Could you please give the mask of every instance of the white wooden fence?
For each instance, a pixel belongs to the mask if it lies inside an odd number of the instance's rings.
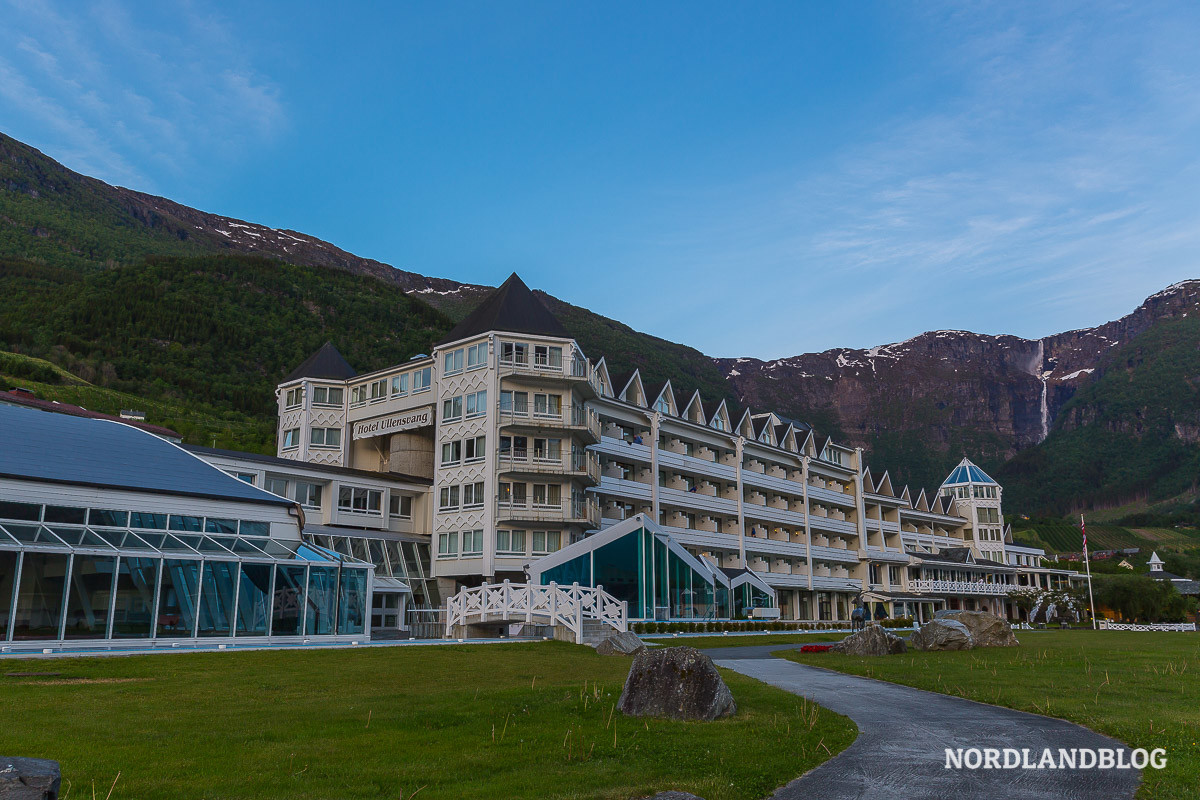
[[[1194,632],[1198,629],[1195,623],[1157,624],[1138,624],[1114,623],[1107,620],[1099,620],[1099,628],[1104,630],[1145,632],[1152,631]]]
[[[575,583],[570,586],[514,584],[506,580],[500,584],[487,584],[463,589],[447,600],[446,636],[451,637],[454,626],[492,620],[535,622],[552,625],[562,625],[574,632],[577,643],[583,643],[584,620],[596,620],[622,633],[628,630],[628,604],[603,591],[603,586],[585,587]]]

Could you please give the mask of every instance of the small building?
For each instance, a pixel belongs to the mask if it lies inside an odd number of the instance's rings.
[[[1156,580],[1169,582],[1178,590],[1181,595],[1190,596],[1200,596],[1200,582],[1168,572],[1163,569],[1164,563],[1155,550],[1148,562],[1150,570],[1147,576]]]

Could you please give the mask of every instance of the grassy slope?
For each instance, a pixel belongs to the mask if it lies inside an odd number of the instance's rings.
[[[1138,797],[1159,800],[1182,800],[1195,797],[1196,777],[1200,772],[1200,719],[1195,710],[1200,703],[1200,635],[1176,634],[1067,631],[1021,633],[1022,646],[958,652],[911,652],[905,656],[869,659],[831,654],[784,654],[791,660],[1069,720],[1120,740],[1133,747],[1166,748],[1168,765],[1164,771],[1146,770]]]
[[[1200,318],[1164,320],[1136,338],[1115,348],[1105,361],[1101,377],[1078,392],[1060,411],[1050,436],[1041,445],[1024,451],[1000,469],[994,477],[1005,486],[1007,507],[1030,512],[1063,512],[1075,507],[1122,505],[1138,494],[1153,499],[1168,498],[1195,487],[1200,468],[1200,445],[1187,440],[1200,434],[1200,382],[1196,381],[1200,371]]]
[[[29,663],[6,662],[4,671],[53,670],[95,682],[66,683],[2,677],[0,751],[58,758],[74,796],[104,795],[120,771],[113,798],[410,798],[574,798],[629,798],[677,787],[713,800],[762,797],[847,746],[856,736],[853,724],[800,698],[735,674],[725,674],[740,708],[735,718],[709,724],[627,719],[613,710],[630,663],[626,658],[597,656],[591,649],[558,643],[489,646],[384,648],[349,651],[178,654]]]

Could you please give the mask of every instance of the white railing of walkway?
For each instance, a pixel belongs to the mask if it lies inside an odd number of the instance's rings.
[[[628,604],[603,591],[603,586],[587,587],[575,583],[570,586],[514,584],[506,580],[500,584],[487,584],[463,589],[447,600],[446,636],[450,638],[455,625],[486,621],[493,619],[512,621],[523,619],[527,623],[532,623],[535,617],[548,620],[550,625],[562,625],[574,632],[577,643],[583,643],[584,619],[598,620],[620,632],[628,631]]]
[[[1153,631],[1194,632],[1198,629],[1195,623],[1157,624],[1138,624],[1114,623],[1107,620],[1099,620],[1099,628],[1103,630],[1148,632]]]
[[[922,593],[943,594],[999,595],[1007,595],[1010,591],[1021,587],[1009,584],[987,582],[951,581],[924,579],[910,580],[908,586],[911,591]]]

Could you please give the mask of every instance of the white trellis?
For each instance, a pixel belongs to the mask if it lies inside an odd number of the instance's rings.
[[[1155,624],[1140,624],[1114,623],[1107,620],[1099,620],[1099,627],[1104,630],[1148,632],[1153,631],[1190,632],[1194,632],[1198,629],[1195,623]]]
[[[487,584],[463,589],[447,600],[446,636],[451,636],[455,625],[494,620],[536,622],[565,626],[574,633],[577,643],[583,643],[584,620],[591,619],[610,626],[620,633],[628,630],[628,604],[603,591],[603,586],[587,587],[575,583],[570,586],[514,584],[507,580],[499,584]]]

